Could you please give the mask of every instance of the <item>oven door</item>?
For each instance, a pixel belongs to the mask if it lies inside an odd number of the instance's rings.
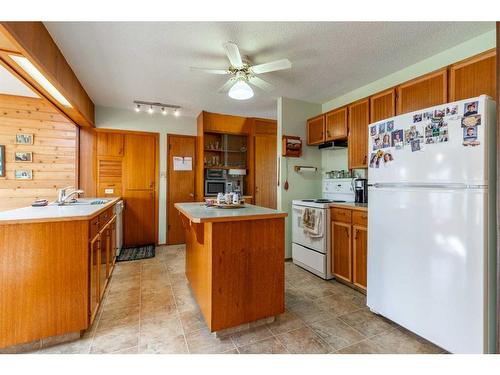
[[[302,222],[302,213],[304,208],[307,208],[303,206],[292,205],[292,242],[316,251],[321,253],[326,254],[328,249],[329,225],[329,209],[316,208],[306,207],[310,209],[323,211],[322,221],[320,225],[323,225],[322,237],[310,237],[304,230]]]
[[[206,180],[205,183],[205,196],[217,196],[218,193],[225,193],[226,191],[226,181],[222,180]]]

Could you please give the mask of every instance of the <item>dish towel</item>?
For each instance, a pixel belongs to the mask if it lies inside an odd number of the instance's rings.
[[[320,237],[323,235],[322,230],[322,222],[323,210],[317,210],[309,208],[304,208],[302,215],[302,221],[304,232],[308,234],[311,237]]]

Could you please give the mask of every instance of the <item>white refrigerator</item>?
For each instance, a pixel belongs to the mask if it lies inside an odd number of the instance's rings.
[[[369,125],[369,167],[367,304],[372,311],[384,316],[452,353],[487,353],[495,351],[496,333],[496,127],[495,102],[486,96],[481,96],[401,115]]]

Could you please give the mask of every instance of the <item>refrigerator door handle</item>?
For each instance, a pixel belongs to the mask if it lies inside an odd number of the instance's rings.
[[[487,188],[487,185],[471,185],[460,183],[451,183],[447,184],[439,183],[375,183],[368,185],[377,188],[417,188],[440,189],[450,189],[457,190],[464,189],[462,190],[469,189],[483,189]]]

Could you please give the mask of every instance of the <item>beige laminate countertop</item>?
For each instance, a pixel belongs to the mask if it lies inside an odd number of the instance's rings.
[[[334,203],[330,203],[328,207],[339,208],[349,209],[353,210],[366,211],[368,210],[368,204],[366,203],[349,203],[345,202],[339,203],[341,202],[338,202]]]
[[[107,199],[111,200],[105,204],[97,204],[93,205],[89,204],[69,205],[60,206],[56,204],[52,204],[42,207],[27,207],[0,212],[0,225],[9,224],[49,222],[76,220],[88,220],[93,218],[115,204],[120,198],[86,198],[80,200]]]
[[[198,202],[193,203],[176,203],[175,207],[193,223],[216,222],[232,221],[253,220],[276,218],[283,218],[287,216],[285,212],[263,207],[247,204],[241,208],[224,209],[215,207],[207,207],[204,203]]]

